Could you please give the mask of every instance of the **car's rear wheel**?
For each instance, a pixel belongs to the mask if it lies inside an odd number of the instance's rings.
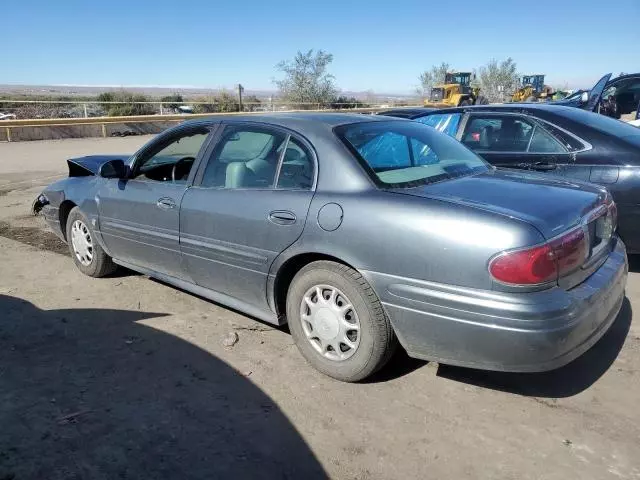
[[[74,207],[69,213],[66,226],[66,236],[70,252],[74,262],[78,269],[83,273],[89,276],[96,277],[101,277],[113,272],[117,268],[110,257],[106,254],[98,242],[88,220],[78,207]]]
[[[469,100],[465,99],[466,100],[462,100],[459,104],[459,106],[467,106],[471,105],[471,102]]]
[[[302,354],[313,367],[336,379],[352,382],[362,380],[377,371],[389,360],[395,349],[397,341],[390,323],[373,289],[357,271],[344,265],[328,261],[317,261],[303,267],[293,279],[287,295],[287,316],[291,333]]]

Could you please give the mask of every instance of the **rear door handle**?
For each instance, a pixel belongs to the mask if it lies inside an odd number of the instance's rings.
[[[268,219],[273,223],[279,225],[290,225],[295,224],[297,218],[295,214],[289,211],[273,211],[269,213]]]
[[[540,163],[536,163],[531,166],[532,170],[543,171],[548,171],[553,170],[557,168],[556,164],[545,163],[541,162]]]
[[[167,197],[163,197],[159,199],[158,200],[156,205],[160,208],[166,210],[172,209],[176,207],[176,203],[175,202],[172,198]]]

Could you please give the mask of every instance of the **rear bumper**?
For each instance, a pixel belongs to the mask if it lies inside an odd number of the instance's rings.
[[[624,244],[618,240],[605,263],[581,284],[567,291],[557,287],[540,292],[509,294],[442,285],[364,271],[365,276],[378,292],[398,337],[410,356],[450,364],[490,370],[529,372],[550,370],[564,365],[581,355],[600,339],[614,321],[622,305],[628,269],[627,259]]]

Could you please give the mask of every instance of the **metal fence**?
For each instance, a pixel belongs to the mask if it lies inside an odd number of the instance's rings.
[[[101,102],[90,100],[28,100],[0,99],[0,121],[5,120],[106,117],[111,116],[168,115],[199,113],[254,112],[270,112],[300,110],[344,110],[370,108],[379,109],[406,106],[416,106],[422,103],[418,99],[406,101],[380,102],[371,103],[366,101],[348,102],[329,102],[325,103],[311,102],[288,102],[273,100],[267,100],[256,102],[220,101],[216,100],[208,101],[186,101],[179,103],[170,103],[159,101],[119,101]]]

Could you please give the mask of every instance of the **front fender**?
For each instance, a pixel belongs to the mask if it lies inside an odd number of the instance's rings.
[[[91,225],[95,238],[108,255],[110,253],[101,235],[99,220],[99,199],[97,193],[101,184],[105,179],[93,176],[85,176],[81,177],[70,177],[56,182],[46,187],[34,202],[32,209],[36,214],[36,209],[40,208],[44,214],[45,219],[54,232],[63,238],[65,226],[61,215],[65,210],[64,205],[73,205],[78,206]]]

